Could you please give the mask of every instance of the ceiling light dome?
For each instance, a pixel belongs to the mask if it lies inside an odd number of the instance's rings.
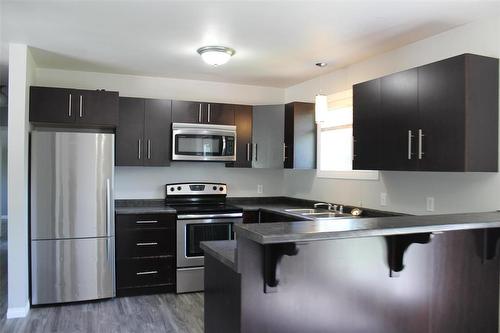
[[[198,49],[197,51],[201,56],[205,63],[214,66],[218,66],[224,64],[229,61],[229,60],[235,53],[234,49],[222,46],[206,46]]]

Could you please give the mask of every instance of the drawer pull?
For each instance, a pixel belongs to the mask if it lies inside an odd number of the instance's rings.
[[[158,221],[156,220],[140,220],[135,222],[137,223],[135,224],[149,224],[158,223]]]
[[[141,243],[136,243],[137,246],[155,246],[159,244],[156,242],[139,242]]]
[[[142,275],[147,275],[158,274],[158,271],[146,271],[142,272],[138,272],[135,274],[139,276]]]

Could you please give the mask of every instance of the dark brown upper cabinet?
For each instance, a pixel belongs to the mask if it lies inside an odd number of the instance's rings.
[[[167,100],[120,97],[120,121],[116,133],[116,166],[166,166],[170,165],[171,138],[171,101]]]
[[[374,80],[353,85],[353,169],[358,170],[376,170],[379,168],[380,140],[380,129],[379,125],[380,115],[380,80]]]
[[[234,110],[228,105],[217,103],[194,102],[190,101],[173,101],[172,102],[172,122],[189,123],[200,123],[209,124],[230,125],[234,125],[235,121],[234,116]]]
[[[375,167],[381,170],[480,172],[498,172],[498,120],[499,68],[498,59],[470,54],[461,55],[353,86],[354,114],[353,130],[355,143],[353,169],[371,169]]]
[[[252,106],[244,105],[232,105],[226,104],[225,108],[232,108],[234,112],[234,119],[237,130],[236,162],[227,163],[226,166],[230,167],[251,168],[252,166],[252,127],[253,123],[252,116]]]
[[[314,115],[315,108],[313,103],[293,102],[285,105],[284,129],[283,162],[284,168],[297,169],[316,169],[316,141],[317,133]]]
[[[83,90],[60,88],[42,87],[32,86],[30,89],[30,121],[35,123],[58,124],[74,125],[80,127],[116,127],[118,123],[118,92],[114,92],[101,90]]]

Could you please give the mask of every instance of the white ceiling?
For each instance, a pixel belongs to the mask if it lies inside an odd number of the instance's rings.
[[[481,18],[500,14],[500,2],[496,1],[364,1],[292,1],[224,1],[177,1],[65,1],[3,1],[1,24],[2,57],[5,65],[7,43],[12,42],[24,43],[36,48],[33,53],[38,66],[43,67],[217,81],[279,87],[287,87],[363,59]],[[216,68],[206,66],[196,52],[196,48],[211,44],[233,47],[237,53],[227,65]],[[318,69],[313,64],[319,61],[329,62],[327,69]]]

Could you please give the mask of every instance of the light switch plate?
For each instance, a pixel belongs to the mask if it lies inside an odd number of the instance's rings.
[[[426,210],[430,212],[433,212],[435,209],[435,201],[434,197],[427,197],[426,200]]]
[[[387,206],[387,193],[380,193],[380,205],[383,206]]]
[[[263,192],[263,185],[259,184],[258,186],[257,184],[257,193],[262,194]]]

